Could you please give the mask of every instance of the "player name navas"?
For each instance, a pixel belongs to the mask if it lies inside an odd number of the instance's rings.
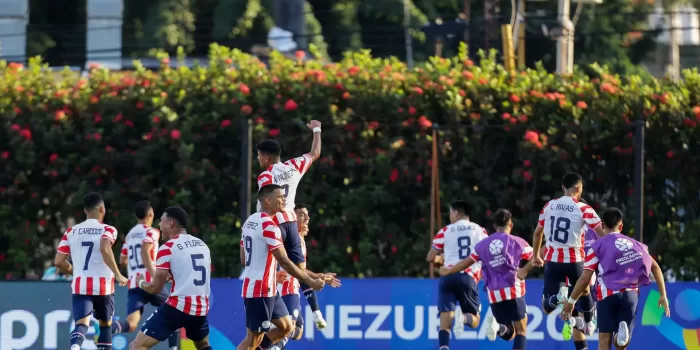
[[[572,205],[560,204],[552,204],[550,207],[551,210],[561,211],[574,212],[575,208],[576,207]]]
[[[176,244],[177,248],[181,250],[201,246],[205,246],[205,244],[202,240],[196,239],[192,239],[194,240],[186,241],[182,244]]]
[[[297,170],[293,169],[282,173],[275,176],[275,182],[279,183],[279,182],[290,179],[294,174],[294,172]]]
[[[101,228],[78,228],[73,230],[74,235],[75,234],[82,235],[99,235],[104,233],[104,230]]]

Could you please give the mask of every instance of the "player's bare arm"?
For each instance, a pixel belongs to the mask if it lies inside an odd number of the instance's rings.
[[[570,301],[574,301],[581,297],[588,288],[590,282],[593,277],[594,271],[589,269],[584,269],[583,273],[576,283],[575,287],[571,293],[569,300],[565,300],[563,303],[562,319],[567,320],[571,315],[575,302],[571,303]]]
[[[311,120],[307,125],[308,128],[313,130],[313,136],[314,134],[311,150],[309,154],[314,162],[320,157],[321,153],[321,123],[316,120]]]
[[[435,263],[439,256],[441,252],[433,247],[431,247],[426,257],[426,261],[429,262]]]
[[[542,240],[544,231],[544,226],[538,225],[535,230],[533,236],[533,245],[532,243],[534,260],[533,263],[534,267],[541,267],[544,265],[544,261],[540,255],[540,252],[542,244]]]
[[[444,276],[460,272],[468,268],[475,263],[475,260],[471,257],[469,257],[465,259],[458,262],[458,263],[451,267],[446,267],[444,266],[440,268],[440,276]]]
[[[143,264],[151,276],[155,275],[156,270],[155,263],[152,258],[150,253],[154,247],[154,242],[142,241],[142,248],[140,253]]]
[[[666,317],[670,317],[670,312],[669,303],[666,292],[665,280],[663,274],[663,273],[658,264],[653,258],[652,261],[652,266],[651,271],[656,281],[660,296],[658,304],[658,307],[664,307]]]
[[[602,237],[605,236],[605,231],[604,231],[602,223],[598,225],[594,230],[598,236],[598,237]]]
[[[322,279],[313,279],[307,275],[305,271],[300,269],[288,258],[284,247],[280,247],[271,251],[273,255],[285,271],[291,275],[296,278],[301,282],[311,287],[315,290],[321,290],[325,284]]]
[[[245,250],[242,247],[239,252],[240,259],[241,263],[241,265],[245,266],[246,264]]]
[[[157,294],[162,291],[168,278],[169,274],[169,270],[161,269],[156,269],[152,282],[145,282],[144,276],[140,275],[136,277],[137,285],[142,289],[151,294]]]
[[[518,269],[517,273],[517,277],[524,280],[532,269],[535,267],[532,260],[530,260],[526,265],[521,268]]]
[[[126,255],[120,255],[119,263],[124,266],[128,266],[128,256]]]
[[[73,269],[72,265],[71,264],[68,260],[70,256],[69,254],[65,254],[60,252],[57,252],[54,261],[54,266],[61,271],[66,274],[72,275]]]
[[[115,280],[120,286],[124,286],[128,283],[128,279],[122,275],[119,269],[114,256],[112,249],[112,242],[106,238],[102,238],[100,241],[100,252],[105,263],[115,276]]]

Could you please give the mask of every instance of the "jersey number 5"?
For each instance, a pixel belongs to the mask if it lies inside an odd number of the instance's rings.
[[[550,220],[550,241],[555,241],[562,244],[568,244],[569,232],[571,222],[568,218],[562,217],[557,218],[551,215]]]
[[[191,259],[193,271],[200,272],[202,278],[193,280],[194,285],[197,286],[201,286],[205,284],[206,282],[206,269],[204,266],[197,264],[197,260],[205,259],[203,254],[191,254]]]
[[[464,259],[470,256],[471,252],[471,238],[468,236],[464,236],[466,237],[462,237],[458,238],[457,243],[459,250],[458,254],[460,259]]]

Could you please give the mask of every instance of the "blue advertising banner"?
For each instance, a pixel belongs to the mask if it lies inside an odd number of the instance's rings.
[[[317,295],[329,327],[318,332],[308,320],[303,340],[289,343],[286,349],[336,349],[341,350],[400,349],[428,350],[437,348],[439,318],[436,307],[437,291],[437,280],[419,279],[344,279],[342,288],[326,288]],[[0,283],[0,345],[0,349],[64,349],[70,330],[70,288],[60,283],[27,283]],[[659,295],[654,284],[642,289],[635,328],[630,349],[700,350],[700,283],[675,283],[668,285],[668,295],[671,302],[672,318],[665,318],[657,307]],[[210,337],[213,348],[219,350],[233,350],[245,335],[243,302],[240,296],[241,281],[234,279],[215,279],[212,284],[213,298],[209,319],[211,327]],[[542,280],[527,280],[527,300],[529,317],[528,332],[528,349],[572,350],[573,344],[563,341],[560,332],[563,324],[556,313],[545,316],[540,308]],[[491,342],[486,339],[484,327],[473,330],[467,327],[458,339],[453,333],[452,347],[457,348],[470,348],[488,350],[511,349],[512,344],[499,340]],[[126,289],[120,288],[117,292],[117,316],[124,317]],[[491,312],[485,294],[482,293],[482,319]],[[128,336],[113,345],[115,350],[126,349],[126,344],[132,337]],[[597,334],[589,338],[589,348],[597,349]],[[182,350],[194,349],[192,343],[183,339]],[[312,320],[310,309],[305,305],[304,318]]]

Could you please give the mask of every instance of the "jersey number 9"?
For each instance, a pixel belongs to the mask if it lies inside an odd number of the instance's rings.
[[[246,258],[245,262],[245,266],[250,266],[252,259],[252,239],[250,236],[246,236],[245,239],[245,248],[246,252],[245,256]]]

